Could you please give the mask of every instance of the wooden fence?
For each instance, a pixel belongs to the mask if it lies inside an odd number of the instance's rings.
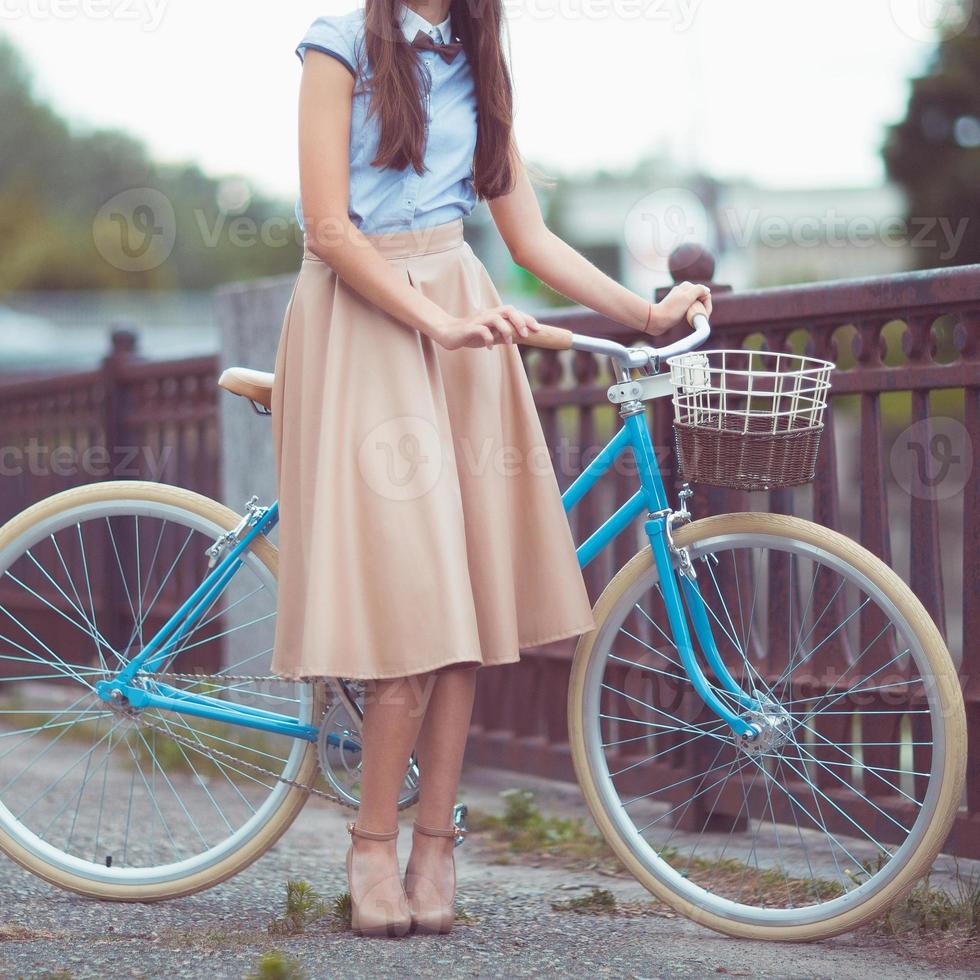
[[[980,566],[980,491],[973,462],[980,425],[980,265],[941,271],[735,293],[714,284],[713,346],[731,348],[763,344],[767,349],[804,351],[839,362],[816,484],[760,496],[695,486],[694,516],[738,510],[764,510],[797,514],[848,533],[898,569],[939,624],[957,661],[967,702],[971,759],[967,794],[949,846],[954,853],[980,858],[980,640],[980,601],[976,594]],[[23,461],[32,451],[44,465],[5,466],[0,514],[4,520],[34,501],[78,483],[129,477],[156,479],[220,496],[216,358],[150,364],[137,357],[131,335],[121,332],[100,370],[44,380],[0,385],[0,447]],[[566,693],[572,642],[527,651],[519,663],[482,673],[468,758],[474,761],[566,780],[573,776],[567,740]],[[615,429],[616,417],[606,398],[608,366],[589,354],[527,353],[527,365],[560,482],[566,486]],[[635,478],[625,471],[609,474],[601,494],[590,496],[573,513],[573,525],[579,541],[633,491]],[[586,570],[592,596],[642,543],[638,536],[624,535]],[[650,410],[650,424],[668,485],[677,483],[672,447],[670,405],[660,400]],[[581,333],[632,341],[636,335],[595,315],[570,309],[548,318]],[[55,467],[47,465],[62,446],[69,464],[97,446],[108,451],[108,464]],[[704,256],[683,275],[695,281],[711,281],[711,259]]]

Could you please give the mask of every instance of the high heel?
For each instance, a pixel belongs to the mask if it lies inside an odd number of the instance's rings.
[[[421,934],[447,934],[452,930],[455,918],[455,903],[456,881],[454,857],[451,853],[452,867],[452,887],[449,901],[427,906],[420,905],[415,894],[418,876],[406,873],[405,888],[411,913],[414,932]],[[443,830],[424,827],[416,822],[413,826],[415,832],[424,836],[443,838],[452,838],[458,842],[465,838],[466,831],[458,827]]]
[[[378,841],[393,841],[398,835],[398,829],[390,833],[379,833],[362,830],[352,822],[346,826],[352,841],[347,853],[346,863],[351,903],[351,928],[356,935],[397,937],[406,935],[411,929],[413,919],[403,891],[398,908],[392,909],[389,903],[370,903],[370,896],[356,896],[353,881],[354,838]]]

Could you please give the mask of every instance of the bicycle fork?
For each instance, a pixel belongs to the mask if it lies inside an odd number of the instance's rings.
[[[758,699],[745,693],[726,667],[718,651],[706,606],[698,585],[692,559],[687,549],[675,547],[671,536],[672,524],[681,516],[688,517],[685,506],[680,512],[664,509],[649,515],[644,525],[658,571],[662,594],[673,639],[683,667],[695,690],[704,703],[740,737],[748,742],[755,741],[762,729],[735,712],[718,695],[706,676],[695,654],[688,624],[688,614],[705,659],[722,687],[747,712],[764,712],[764,706]]]

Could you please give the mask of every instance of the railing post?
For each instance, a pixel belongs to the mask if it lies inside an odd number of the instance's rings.
[[[974,474],[967,481],[963,492],[962,615],[962,660],[959,671],[966,701],[968,750],[968,767],[966,797],[967,812],[974,820],[980,813],[980,670],[980,650],[975,639],[980,633],[980,599],[977,592],[977,583],[980,579],[980,480],[977,475],[980,452],[980,383],[965,386],[963,419],[966,430],[967,447],[973,459]],[[973,312],[962,316],[955,332],[955,342],[963,362],[975,366],[974,378],[980,379],[980,314]]]
[[[112,329],[110,350],[101,365],[104,389],[104,410],[103,431],[109,471],[108,480],[117,479],[116,471],[126,436],[124,368],[136,358],[137,337],[134,331],[115,324]],[[122,577],[124,570],[118,567],[113,549],[107,547],[104,554],[102,592],[104,607],[101,628],[108,642],[118,649],[122,649],[128,639],[124,613],[125,597]],[[123,547],[121,554],[127,554],[120,536],[130,534],[129,521],[112,529],[117,538],[117,547]]]
[[[703,246],[692,243],[684,243],[673,250],[667,262],[673,282],[672,286],[658,288],[655,292],[655,299],[658,303],[669,293],[673,286],[686,281],[708,286],[714,296],[732,292],[732,286],[714,281],[716,261],[711,252]],[[706,486],[699,488],[707,505],[706,512],[721,513],[738,510],[744,496],[738,492]],[[658,410],[653,434],[656,447],[673,446],[673,408],[667,400],[657,403]],[[675,455],[673,451],[664,454],[661,463],[665,485],[669,488],[679,479]],[[683,332],[679,330],[656,342],[659,346],[679,338]]]
[[[102,363],[104,390],[104,431],[105,445],[108,456],[111,478],[116,478],[115,470],[119,462],[118,457],[123,448],[126,432],[125,407],[125,390],[122,379],[125,367],[137,359],[137,335],[123,325],[113,325],[110,350]]]

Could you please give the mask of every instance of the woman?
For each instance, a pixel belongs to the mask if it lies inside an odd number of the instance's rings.
[[[710,301],[707,288],[683,283],[657,306],[614,282],[547,230],[512,135],[512,87],[501,47],[501,0],[368,0],[365,10],[317,20],[297,49],[303,65],[300,105],[301,211],[307,250],[286,317],[277,355],[273,410],[280,497],[280,599],[273,668],[285,677],[341,676],[366,681],[361,802],[347,857],[354,930],[365,935],[450,931],[454,915],[453,812],[478,667],[515,662],[521,649],[588,632],[595,625],[516,341],[541,330],[535,318],[501,302],[485,270],[462,239],[462,218],[484,199],[515,262],[570,299],[655,336],[682,322],[695,301]],[[421,769],[421,796],[403,885],[396,856],[397,799],[413,747]]]

